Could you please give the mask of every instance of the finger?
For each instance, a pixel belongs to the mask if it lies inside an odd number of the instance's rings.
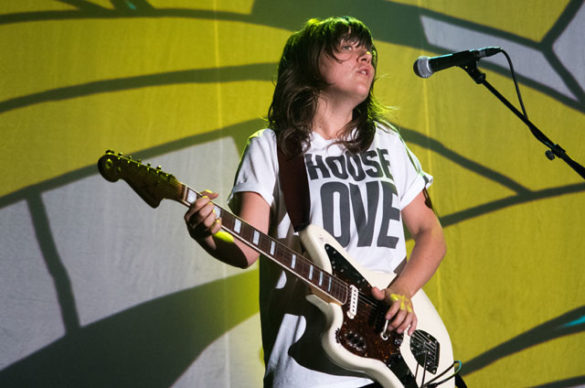
[[[216,224],[217,220],[214,213],[210,211],[210,213],[206,218],[200,219],[201,216],[201,213],[198,213],[193,216],[197,221],[199,219],[201,220],[199,221],[188,222],[188,229],[190,234],[192,238],[199,241],[207,238],[217,231],[213,231],[212,229]]]
[[[408,332],[408,335],[412,336],[414,332],[415,331],[417,326],[418,320],[415,313],[414,315],[413,313],[413,319],[411,323],[410,328]]]
[[[390,323],[390,325],[393,329],[397,330],[404,322],[407,317],[408,314],[403,310],[399,310],[394,316]]]
[[[390,320],[398,314],[400,310],[400,303],[396,302],[392,302],[392,303],[385,316],[386,320]]]
[[[201,214],[202,218],[205,218],[212,217],[214,222],[216,217],[215,210],[215,205],[208,199],[207,198],[207,202],[203,205],[199,211],[200,215]]]
[[[209,196],[205,195],[203,196],[202,196],[195,201],[192,206],[197,209],[201,209],[211,203],[211,199]]]
[[[217,218],[215,214],[214,207],[210,202],[201,209],[190,217],[186,222],[189,233],[192,238],[199,241],[206,239],[213,234],[219,231],[219,225],[216,224]]]
[[[412,322],[412,315],[414,315],[410,313],[406,313],[403,317],[403,320],[396,326],[396,330],[398,333],[402,333],[408,329]]]
[[[207,198],[201,202],[203,203],[197,206],[201,205],[195,213],[191,217],[189,220],[189,224],[193,227],[197,226],[198,224],[203,223],[208,227],[214,222],[215,218],[215,208],[212,202],[210,202]],[[207,220],[210,216],[211,220]]]
[[[190,206],[188,210],[186,212],[184,216],[184,219],[187,224],[189,224],[191,218],[197,210],[192,206]]]
[[[215,235],[217,233],[221,230],[221,218],[216,218],[213,224],[211,225],[210,230],[211,234]]]
[[[201,208],[197,208],[193,205],[185,214],[184,218],[186,223],[189,228],[193,228],[197,226],[203,221],[204,217],[201,213]]]
[[[372,290],[372,295],[378,300],[383,300],[385,297],[385,292],[376,287],[373,287]]]
[[[214,192],[210,190],[207,189],[201,192],[202,196],[205,196],[211,199],[215,199],[220,195],[216,192]]]
[[[211,231],[211,228],[216,224],[217,218],[213,205],[209,206],[207,206],[200,211],[200,214],[203,218],[202,222],[201,222],[205,228]]]
[[[188,210],[185,214],[184,218],[187,223],[191,223],[196,222],[196,220],[192,220],[193,215],[200,211],[202,208],[210,202],[210,198],[207,196],[202,196],[195,201],[190,205]]]

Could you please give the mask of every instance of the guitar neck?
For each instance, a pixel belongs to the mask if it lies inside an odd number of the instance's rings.
[[[348,297],[348,285],[343,281],[314,265],[310,260],[299,254],[273,238],[258,230],[249,224],[214,203],[216,215],[221,218],[221,228],[245,244],[279,265],[303,281],[309,286],[339,304],[345,304]],[[172,198],[188,207],[199,198],[202,194],[177,181],[177,198]]]

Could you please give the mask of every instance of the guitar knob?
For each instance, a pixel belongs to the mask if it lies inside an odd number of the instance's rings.
[[[393,343],[395,346],[400,347],[402,345],[403,341],[403,335],[396,335],[395,337],[394,335]]]

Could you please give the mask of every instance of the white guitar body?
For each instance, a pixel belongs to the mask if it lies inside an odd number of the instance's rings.
[[[391,337],[386,340],[379,338],[378,343],[385,347],[398,347],[397,351],[386,362],[395,366],[387,366],[385,362],[371,356],[367,338],[360,339],[359,336],[367,337],[366,333],[353,334],[340,338],[340,334],[343,326],[349,324],[352,320],[340,305],[334,302],[329,303],[316,293],[308,295],[307,299],[321,310],[326,317],[328,327],[322,336],[322,345],[333,362],[346,369],[364,373],[385,387],[419,387],[429,382],[448,369],[448,371],[434,382],[438,382],[453,374],[453,355],[449,335],[439,315],[425,293],[421,290],[411,299],[418,319],[417,329],[412,336],[421,339],[421,333],[430,334],[440,346],[434,368],[425,369],[415,357],[411,348],[412,338],[406,333],[397,340]],[[315,264],[327,272],[339,275],[339,269],[335,270],[332,265],[331,254],[331,247],[341,255],[370,285],[384,290],[396,275],[371,271],[363,268],[351,260],[343,248],[329,233],[316,225],[309,225],[300,235],[302,243]],[[450,379],[441,385],[441,388],[454,387],[454,380]],[[378,329],[374,335],[380,336],[379,327],[369,326],[364,331]],[[412,375],[404,370],[404,362]],[[348,348],[357,348],[357,352],[348,350]],[[429,346],[436,346],[434,341]],[[429,369],[436,370],[433,374]]]

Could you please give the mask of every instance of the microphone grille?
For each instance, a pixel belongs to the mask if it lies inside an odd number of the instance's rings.
[[[414,63],[413,68],[416,75],[422,78],[426,78],[430,77],[433,73],[433,71],[430,66],[429,59],[429,57],[424,56],[420,56]]]

